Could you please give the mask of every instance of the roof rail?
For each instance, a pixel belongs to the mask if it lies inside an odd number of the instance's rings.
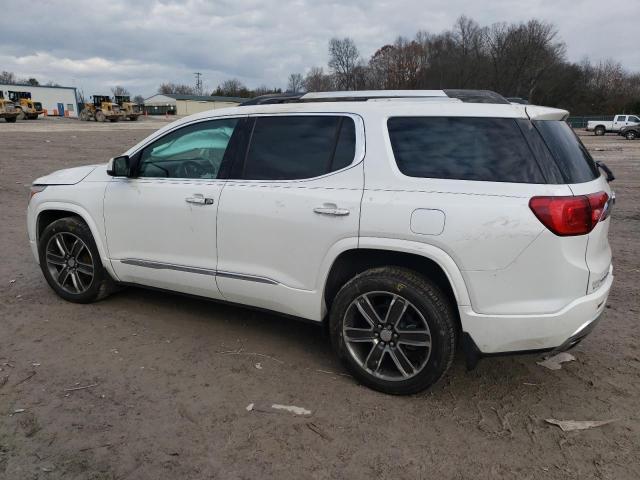
[[[256,97],[240,104],[240,106],[272,104],[312,102],[359,101],[389,99],[456,99],[466,103],[477,103],[510,104],[505,98],[494,92],[486,90],[378,90],[356,91],[341,91],[273,94]]]

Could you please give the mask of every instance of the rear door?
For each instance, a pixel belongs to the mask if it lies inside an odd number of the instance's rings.
[[[623,127],[627,125],[627,116],[625,115],[617,115],[614,119],[613,125],[613,129],[614,131],[618,131]]]
[[[305,305],[320,305],[317,299],[319,271],[330,250],[341,241],[349,242],[353,248],[357,243],[363,182],[364,130],[362,120],[357,115],[315,114],[257,116],[251,121],[248,147],[242,161],[235,165],[221,195],[218,218],[218,286],[226,299],[309,318],[318,316],[319,312],[312,313]]]

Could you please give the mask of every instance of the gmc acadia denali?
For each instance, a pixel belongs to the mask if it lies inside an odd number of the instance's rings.
[[[387,393],[410,394],[434,384],[449,368],[457,348],[463,350],[470,368],[485,354],[569,349],[591,331],[604,309],[613,279],[608,232],[614,195],[607,182],[614,178],[604,164],[597,165],[565,121],[569,112],[545,107],[511,104],[494,92],[455,90],[335,92],[260,97],[235,108],[208,111],[174,121],[107,163],[59,171],[34,181],[28,211],[28,230],[32,251],[53,291],[66,300],[85,304],[103,298],[117,285],[135,284],[266,309],[327,324],[335,350],[351,373],[363,384]]]

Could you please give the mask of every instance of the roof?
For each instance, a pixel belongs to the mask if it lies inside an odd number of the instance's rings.
[[[317,92],[299,93],[271,94],[256,97],[243,102],[241,106],[309,102],[335,102],[381,100],[396,100],[400,99],[409,100],[453,100],[468,103],[501,104],[510,104],[505,98],[495,92],[487,90],[447,89],[445,90],[372,90]]]
[[[226,102],[241,103],[246,101],[250,99],[238,97],[216,96],[193,95],[181,94],[159,94],[178,100],[200,101],[219,102]]]
[[[131,154],[146,143],[182,125],[197,121],[229,117],[266,114],[288,114],[299,115],[319,113],[324,114],[346,114],[367,117],[372,121],[383,121],[387,118],[399,116],[445,116],[480,117],[549,120],[564,120],[568,115],[567,111],[549,107],[504,103],[480,103],[464,102],[459,99],[440,96],[436,98],[377,98],[366,101],[359,100],[337,101],[327,102],[321,101],[257,104],[208,110],[180,118],[158,130],[149,138],[130,148],[125,154]]]
[[[65,89],[76,90],[76,87],[57,86],[47,85],[36,85],[26,84],[24,83],[16,84],[0,83],[0,86],[5,87],[17,87],[38,88],[42,88],[61,89]]]

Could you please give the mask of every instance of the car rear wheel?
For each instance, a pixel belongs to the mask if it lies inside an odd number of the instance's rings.
[[[595,128],[594,133],[597,136],[601,136],[605,135],[606,131],[604,127],[603,126],[599,126]]]
[[[48,283],[57,294],[66,300],[78,303],[89,303],[103,298],[111,292],[114,284],[108,273],[103,267],[97,247],[88,226],[82,221],[75,217],[66,217],[52,223],[46,227],[40,237],[38,244],[40,267]]]
[[[456,339],[455,317],[447,298],[438,287],[428,280],[412,271],[397,267],[384,267],[369,270],[355,277],[342,287],[333,302],[330,315],[330,327],[333,346],[349,371],[362,383],[376,390],[391,394],[412,394],[423,390],[435,383],[448,369],[453,359]]]

